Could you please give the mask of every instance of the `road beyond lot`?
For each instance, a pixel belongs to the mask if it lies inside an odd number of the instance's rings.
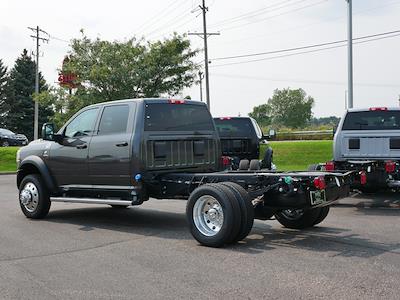
[[[39,221],[25,218],[19,208],[15,183],[15,175],[0,176],[0,293],[2,299],[196,299],[278,299],[314,299],[318,298],[341,299],[398,299],[400,292],[400,208],[369,208],[346,205],[333,207],[329,216],[321,225],[311,230],[303,231],[283,229],[277,221],[257,221],[250,235],[241,244],[222,249],[215,249],[199,246],[188,231],[185,218],[185,201],[153,200],[141,206],[118,210],[105,206],[78,205],[57,203],[53,204],[48,217]]]

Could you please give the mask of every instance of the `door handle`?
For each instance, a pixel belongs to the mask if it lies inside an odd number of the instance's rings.
[[[76,148],[79,149],[86,149],[87,148],[87,144],[80,144],[82,145],[77,145]]]
[[[119,147],[123,147],[128,146],[128,142],[120,142],[122,143],[117,143],[116,146]]]

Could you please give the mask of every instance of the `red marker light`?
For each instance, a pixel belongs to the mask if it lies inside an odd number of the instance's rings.
[[[230,117],[221,117],[220,120],[229,120],[232,118]]]
[[[326,188],[326,184],[325,180],[323,176],[319,176],[319,177],[314,178],[313,182],[316,189],[322,190]]]
[[[365,171],[361,171],[359,172],[360,178],[360,183],[361,185],[365,185],[367,182],[367,176]]]
[[[222,156],[221,158],[222,164],[224,167],[230,166],[231,162],[230,157],[226,156]]]
[[[387,161],[385,164],[385,169],[387,173],[394,173],[396,168],[396,163],[392,161]]]
[[[328,171],[334,171],[335,169],[335,165],[333,161],[329,161],[327,162],[326,162],[325,166],[325,170]]]
[[[168,103],[173,104],[184,104],[185,102],[185,100],[180,100],[170,99],[169,98]]]
[[[386,107],[372,107],[368,110],[373,111],[386,111],[389,109]]]

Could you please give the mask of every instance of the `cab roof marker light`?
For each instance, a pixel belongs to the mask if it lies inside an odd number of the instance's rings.
[[[230,117],[221,117],[218,119],[223,120],[229,120],[232,118]]]
[[[174,99],[170,99],[169,98],[168,103],[173,104],[185,104],[185,100],[178,100]]]
[[[372,107],[368,109],[371,111],[386,111],[389,109],[386,107]]]

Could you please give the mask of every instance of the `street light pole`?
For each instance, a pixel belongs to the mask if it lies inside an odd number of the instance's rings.
[[[348,108],[353,108],[353,45],[352,18],[352,0],[346,0],[348,4]]]

